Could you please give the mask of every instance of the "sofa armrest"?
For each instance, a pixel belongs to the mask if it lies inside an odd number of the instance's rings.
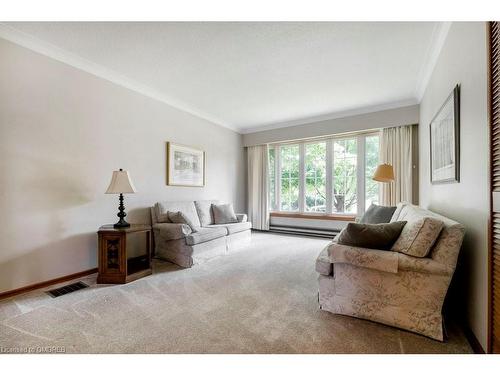
[[[247,222],[247,214],[236,214],[236,215],[238,222]]]
[[[188,235],[192,233],[192,230],[190,226],[186,224],[174,223],[158,223],[153,225],[153,229],[159,232],[160,238],[164,240],[175,240],[184,238]]]
[[[385,250],[380,250],[356,247],[344,245],[332,242],[328,248],[328,257],[331,263],[335,264],[340,263],[349,264],[355,266],[386,272],[394,273],[398,273],[398,253]]]
[[[453,268],[447,265],[438,262],[430,258],[419,258],[400,253],[398,253],[398,269],[401,271],[407,271],[430,274],[439,275],[451,276],[455,270]]]

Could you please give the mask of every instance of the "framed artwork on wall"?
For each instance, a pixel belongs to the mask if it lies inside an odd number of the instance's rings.
[[[460,182],[460,178],[459,174],[460,170],[460,86],[457,85],[441,107],[433,119],[430,124],[430,174],[432,184]]]
[[[201,187],[205,186],[205,152],[202,150],[188,146],[167,142],[167,185],[176,186],[184,186]]]

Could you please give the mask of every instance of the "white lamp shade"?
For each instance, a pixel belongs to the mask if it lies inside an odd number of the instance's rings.
[[[372,178],[374,180],[380,182],[385,182],[385,183],[394,181],[394,173],[393,166],[388,164],[380,164],[377,168]]]
[[[105,193],[108,194],[131,193],[135,193],[136,190],[133,184],[127,171],[121,169],[118,171],[113,171],[112,178],[108,188]]]

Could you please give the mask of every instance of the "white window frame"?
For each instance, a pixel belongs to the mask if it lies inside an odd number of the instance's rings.
[[[366,149],[366,138],[372,136],[379,136],[380,142],[380,130],[353,134],[346,134],[339,136],[326,137],[318,139],[311,139],[280,143],[270,145],[275,151],[275,196],[276,208],[271,212],[276,212],[307,215],[314,216],[334,215],[343,216],[353,216],[353,213],[345,213],[333,212],[333,166],[334,162],[333,157],[333,148],[334,141],[349,139],[356,139],[357,143],[357,157],[356,161],[357,167],[356,174],[357,182],[356,186],[357,202],[357,209],[356,216],[361,216],[366,210],[365,204],[366,200],[365,193]],[[326,213],[305,211],[305,145],[326,141]],[[281,177],[282,173],[281,156],[281,152],[280,148],[284,145],[299,145],[299,211],[289,211],[281,210]]]

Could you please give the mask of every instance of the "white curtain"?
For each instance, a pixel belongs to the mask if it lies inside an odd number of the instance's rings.
[[[380,151],[381,163],[391,164],[394,170],[395,180],[390,183],[381,183],[381,188],[380,192],[381,204],[387,206],[393,206],[400,202],[412,202],[412,137],[413,133],[412,131],[413,125],[388,128],[382,129],[381,146]]]
[[[268,160],[268,145],[260,145],[258,146],[251,146],[247,148],[248,172],[248,215],[249,219],[252,223],[252,228],[260,230],[269,230],[269,208],[268,201],[269,197],[268,190],[268,175],[269,171]]]

